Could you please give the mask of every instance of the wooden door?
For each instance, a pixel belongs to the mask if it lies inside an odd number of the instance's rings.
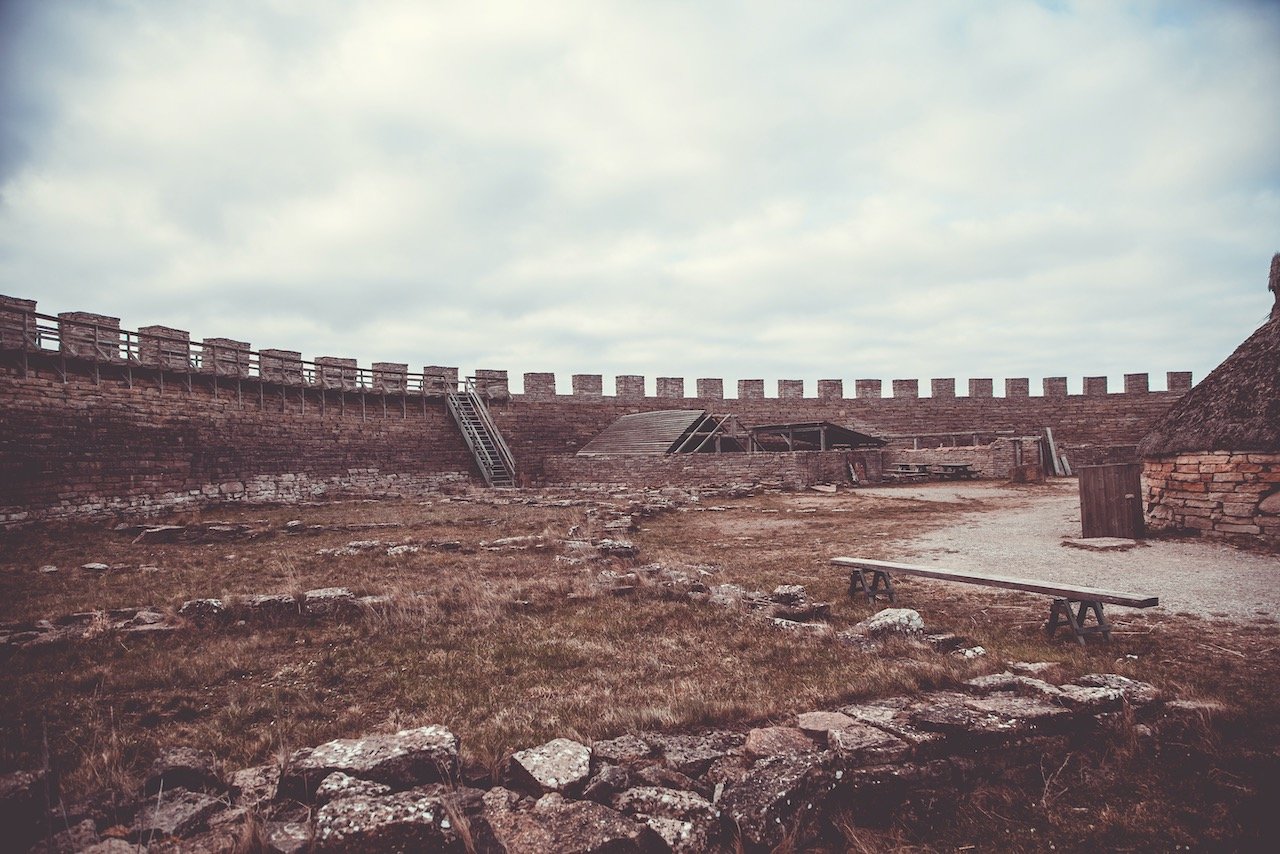
[[[1138,463],[1086,466],[1079,470],[1082,534],[1083,538],[1114,537],[1133,539],[1142,538],[1144,531],[1140,481],[1142,466]]]

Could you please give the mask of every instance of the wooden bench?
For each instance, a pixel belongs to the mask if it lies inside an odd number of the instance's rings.
[[[1159,604],[1158,597],[1089,587],[1051,583],[1032,579],[985,575],[970,572],[848,557],[834,557],[830,563],[850,570],[849,595],[862,593],[870,603],[883,595],[892,603],[896,598],[891,575],[913,575],[927,578],[1030,592],[1054,597],[1047,626],[1047,634],[1052,638],[1060,625],[1070,628],[1081,645],[1085,645],[1085,636],[1100,633],[1106,641],[1110,639],[1111,625],[1106,621],[1103,611],[1104,603],[1136,608],[1148,608]],[[1096,625],[1086,626],[1085,621],[1092,612]]]

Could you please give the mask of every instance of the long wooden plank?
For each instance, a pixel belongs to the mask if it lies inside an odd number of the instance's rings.
[[[876,560],[845,557],[836,557],[829,560],[832,564],[851,568],[886,571],[892,574],[907,574],[943,580],[1031,592],[1079,601],[1090,600],[1137,608],[1153,607],[1159,604],[1158,597],[1090,587],[1056,584],[1030,579],[993,575],[985,575],[948,569],[927,567]]]

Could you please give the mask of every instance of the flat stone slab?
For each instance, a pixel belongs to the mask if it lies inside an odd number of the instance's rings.
[[[1104,687],[1116,689],[1122,693],[1126,702],[1134,706],[1141,707],[1159,701],[1162,697],[1160,691],[1148,683],[1138,681],[1116,674],[1105,674],[1095,673],[1085,675],[1073,680],[1073,684],[1089,687]]]
[[[766,727],[753,729],[748,732],[744,748],[747,755],[752,758],[761,758],[770,756],[785,755],[803,752],[813,752],[818,749],[813,739],[798,727]]]
[[[517,752],[512,755],[508,771],[510,781],[519,788],[538,794],[571,791],[583,784],[589,775],[592,750],[587,746],[567,738],[557,738],[540,746]]]
[[[744,744],[745,738],[744,734],[727,731],[715,731],[702,735],[650,735],[645,738],[659,751],[666,765],[682,774],[695,778],[703,775],[715,761]]]
[[[404,731],[391,735],[374,735],[356,739],[339,739],[295,752],[289,761],[280,783],[281,792],[308,801],[322,780],[334,771],[340,771],[353,777],[386,784],[394,789],[405,789],[422,784],[449,780],[456,777],[458,766],[458,738],[445,727],[434,725]]]
[[[797,719],[797,725],[800,730],[816,739],[820,742],[825,743],[829,733],[833,730],[841,729],[854,724],[854,719],[840,712],[814,711],[800,714]]]
[[[305,592],[302,599],[302,612],[306,615],[312,617],[319,617],[336,616],[351,613],[357,610],[356,600],[353,592],[343,586],[310,590]]]
[[[391,788],[385,784],[357,778],[335,770],[322,780],[315,793],[316,803],[323,804],[345,797],[378,797],[392,793]]]
[[[1135,548],[1141,544],[1138,540],[1124,538],[1106,537],[1098,537],[1096,538],[1072,538],[1062,540],[1062,546],[1084,550],[1105,552],[1110,551],[1125,551]]]
[[[862,722],[853,722],[850,726],[830,731],[828,735],[828,748],[846,764],[860,766],[900,761],[911,752],[911,744],[886,731]]]
[[[615,764],[625,764],[654,755],[654,749],[648,742],[634,735],[626,734],[613,739],[598,741],[593,744],[593,754],[598,760]]]
[[[691,792],[654,787],[637,787],[623,792],[613,799],[614,808],[643,822],[662,838],[673,852],[704,852],[719,831],[719,812],[711,802]]]
[[[338,799],[321,806],[316,813],[314,842],[316,851],[355,854],[362,852],[451,850],[461,842],[440,791],[417,789],[379,797],[357,796]]]
[[[242,769],[232,773],[229,780],[231,793],[237,805],[255,807],[262,802],[274,799],[276,795],[280,777],[280,767],[272,764]]]
[[[510,852],[606,852],[622,854],[662,850],[662,839],[647,825],[596,802],[567,800],[557,793],[548,793],[534,803],[507,789],[496,787],[483,794],[484,816],[492,830],[496,842]]]
[[[1063,706],[1073,711],[1085,714],[1095,714],[1117,710],[1123,705],[1124,696],[1118,689],[1104,687],[1089,687],[1074,685],[1065,685],[1060,689],[1058,700]]]
[[[176,789],[150,798],[136,817],[129,831],[130,839],[145,840],[152,837],[177,836],[187,836],[204,828],[210,817],[226,806],[222,800],[206,793]]]

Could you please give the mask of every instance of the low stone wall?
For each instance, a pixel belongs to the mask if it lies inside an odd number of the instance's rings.
[[[1280,549],[1280,453],[1235,453],[1227,451],[1206,451],[1145,460],[1143,468],[1144,501],[1148,528],[1153,531],[1197,531],[1203,536],[1265,544]]]
[[[785,489],[802,489],[818,483],[852,483],[849,468],[852,463],[860,480],[875,482],[880,479],[881,451],[824,451],[772,453],[678,454],[663,456],[596,456],[557,455],[546,458],[544,470],[544,485],[560,485],[586,488],[720,487],[742,484],[757,484]]]

